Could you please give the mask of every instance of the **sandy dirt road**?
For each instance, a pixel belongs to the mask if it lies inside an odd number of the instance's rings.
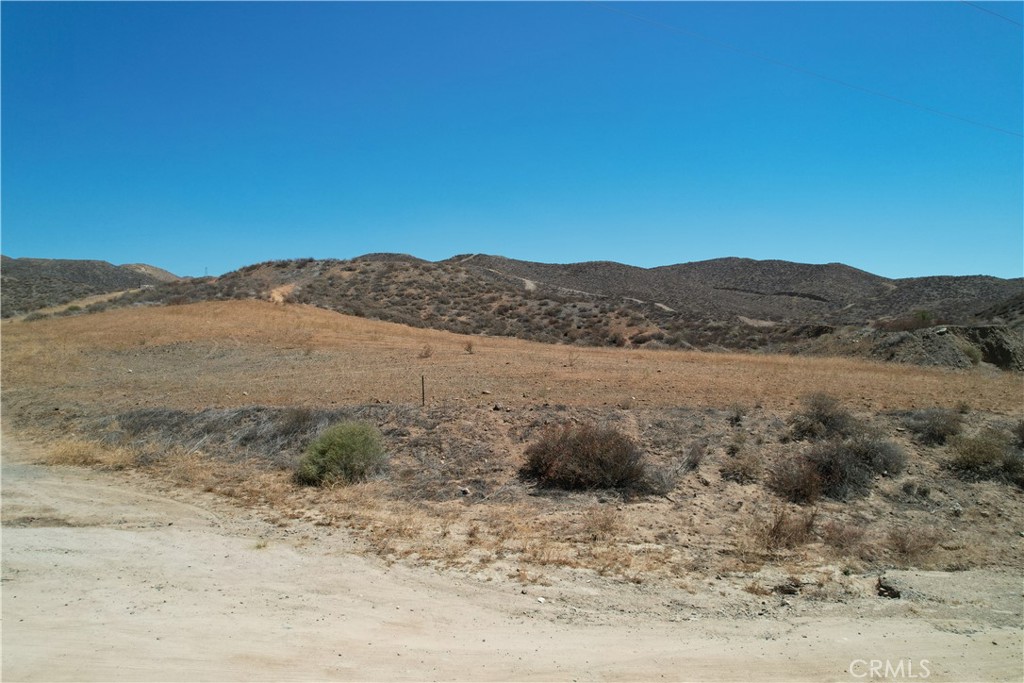
[[[559,597],[559,588],[481,581],[422,568],[393,566],[356,554],[344,531],[277,527],[208,493],[161,489],[141,475],[35,465],[28,449],[5,437],[2,462],[2,677],[4,681],[456,680],[870,680],[871,659],[902,666],[902,677],[935,680],[1020,680],[1022,672],[1020,625],[953,616],[941,622],[914,616],[915,609],[894,614],[853,606],[816,617],[749,619],[693,618],[674,621],[644,616],[642,607],[627,615],[582,615]]]

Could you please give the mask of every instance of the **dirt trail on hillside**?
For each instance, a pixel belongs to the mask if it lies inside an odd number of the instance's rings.
[[[651,618],[643,613],[581,616],[560,599],[558,586],[526,588],[515,582],[485,582],[459,575],[384,563],[357,554],[344,531],[300,526],[280,528],[211,494],[166,488],[140,474],[34,465],[31,449],[5,437],[2,462],[3,681],[310,680],[866,680],[871,659],[885,661],[929,680],[1019,680],[1022,672],[1020,627],[967,615],[951,604],[945,621],[843,605],[833,605],[818,618],[736,620],[684,615],[677,622]],[[1020,600],[1019,581],[1010,580],[1011,595],[989,595],[993,602]],[[963,575],[964,597],[991,590]],[[649,600],[660,599],[652,587]]]

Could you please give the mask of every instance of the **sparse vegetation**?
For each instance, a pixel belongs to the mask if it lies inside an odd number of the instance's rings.
[[[907,457],[898,445],[873,435],[862,434],[853,438],[821,442],[817,444],[805,455],[794,456],[779,463],[770,477],[769,485],[777,494],[789,501],[802,504],[813,503],[821,494],[839,501],[865,495],[870,489],[876,475],[894,476],[903,471]]]
[[[1024,453],[1012,443],[1010,435],[998,429],[987,428],[972,436],[959,436],[951,440],[950,447],[953,456],[948,466],[964,478],[970,480],[991,479],[1013,483],[1024,488]]]
[[[754,529],[755,536],[758,542],[765,550],[772,552],[782,549],[790,549],[807,543],[812,537],[818,513],[813,509],[793,512],[780,507],[773,510],[769,519],[760,519],[755,522]]]
[[[861,431],[862,426],[841,404],[838,398],[822,393],[815,393],[802,398],[802,410],[794,414],[790,420],[792,438],[799,440],[807,439],[814,440],[842,438],[850,437]]]
[[[902,472],[906,461],[905,453],[894,443],[872,436],[863,435],[858,437],[841,441],[824,442],[815,446],[807,456],[816,469],[821,482],[822,495],[838,500],[866,495],[870,488],[876,475],[894,476]]]
[[[122,469],[136,465],[139,456],[134,449],[124,446],[111,446],[94,441],[75,438],[70,438],[58,442],[49,447],[44,456],[44,462],[56,465],[67,465],[89,467],[98,467],[106,469]]]
[[[942,538],[940,533],[934,526],[917,524],[906,526],[897,526],[890,529],[887,535],[888,545],[903,564],[912,565],[924,559],[938,544]]]
[[[853,554],[865,536],[866,532],[864,525],[857,523],[832,519],[821,525],[819,531],[822,539],[826,544],[846,553]]]
[[[296,470],[295,476],[298,483],[316,486],[340,483],[354,483],[362,481],[383,471],[386,459],[380,432],[371,425],[355,422],[344,422],[331,427],[311,444]]]
[[[646,469],[643,455],[636,443],[615,429],[599,427],[592,424],[564,424],[547,429],[540,438],[526,449],[526,461],[521,471],[523,476],[537,482],[540,486],[570,490],[611,489],[634,489],[642,485],[645,479]]]
[[[960,433],[962,429],[963,419],[962,414],[950,409],[942,409],[936,408],[911,413],[906,420],[907,427],[918,436],[921,442],[927,445],[944,445],[948,439]]]
[[[807,504],[816,502],[822,494],[823,483],[822,478],[815,463],[803,455],[790,457],[780,462],[772,472],[768,483],[770,488],[777,494],[788,501],[799,504]]]
[[[334,315],[305,306],[287,307],[248,301],[208,303],[169,311],[156,306],[114,311],[95,322],[81,316],[32,325],[4,324],[5,419],[79,435],[141,454],[140,466],[154,476],[258,506],[283,527],[295,523],[343,526],[367,549],[391,562],[402,560],[499,576],[515,573],[540,582],[539,566],[550,572],[586,569],[631,582],[754,571],[752,565],[787,563],[808,588],[808,574],[837,554],[816,545],[799,547],[817,538],[840,552],[855,573],[890,565],[898,555],[886,537],[888,526],[907,527],[929,514],[945,527],[965,500],[962,485],[945,465],[954,456],[953,441],[943,450],[926,449],[918,432],[902,429],[913,405],[953,406],[966,395],[974,406],[961,420],[967,433],[994,424],[1005,433],[1019,417],[1019,378],[991,373],[953,373],[835,359],[551,347],[488,338],[487,353],[462,354],[467,339]],[[607,427],[632,441],[644,464],[641,482],[608,490],[588,485],[571,494],[538,492],[537,480],[519,476],[520,452],[544,437],[547,427],[572,423]],[[386,439],[388,476],[327,491],[296,487],[296,469],[306,446],[330,425],[343,420],[374,424]],[[822,498],[822,472],[811,456],[820,448],[854,450],[846,459],[867,464],[869,490],[880,472],[896,473],[899,463],[886,448],[851,448],[870,429],[889,429],[915,455],[911,477],[880,486],[870,501],[824,502],[804,541],[797,540],[811,515],[770,496],[767,486],[789,501],[806,505]],[[944,566],[977,564],[973,549],[1018,562],[1007,513],[998,514],[998,487],[985,485],[976,507],[964,504],[956,538],[972,550],[945,543],[935,554]],[[798,444],[787,417],[794,400],[821,386],[836,395],[832,411],[851,415],[853,436],[808,436]],[[417,351],[426,343],[436,347],[430,404],[420,408]],[[752,520],[763,522],[764,543],[754,541]],[[257,339],[249,335],[253,318],[261,320]],[[774,501],[786,515],[768,513]],[[660,490],[668,496],[632,497]],[[741,488],[727,481],[755,481]]]
[[[749,484],[757,482],[761,478],[762,466],[761,461],[754,452],[746,450],[734,455],[727,456],[720,466],[721,478],[741,484]]]

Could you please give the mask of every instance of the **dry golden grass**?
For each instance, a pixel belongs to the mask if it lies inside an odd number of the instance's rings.
[[[776,409],[789,409],[804,395],[825,390],[856,410],[952,407],[967,399],[974,409],[1004,413],[1021,410],[1021,376],[980,370],[955,371],[861,361],[852,359],[565,347],[505,338],[471,337],[361,319],[310,307],[251,301],[232,301],[157,308],[127,309],[54,320],[3,323],[3,382],[5,389],[60,387],[62,399],[84,404],[100,402],[113,408],[153,405],[186,408],[248,405],[326,405],[374,402],[419,403],[421,374],[426,377],[427,401],[491,401],[513,406],[546,402],[577,406],[659,406],[726,407],[741,399],[746,403]],[[473,339],[474,354],[465,353],[466,339]],[[428,358],[420,358],[425,345],[433,350]]]
[[[301,522],[349,528],[366,547],[386,558],[494,573],[537,584],[559,571],[589,571],[637,582],[732,570],[747,571],[776,560],[811,569],[822,559],[807,550],[818,532],[836,561],[855,563],[861,547],[880,546],[903,561],[984,562],[960,549],[916,549],[910,536],[886,536],[870,500],[857,504],[866,521],[851,522],[840,504],[826,503],[829,522],[816,531],[810,512],[793,509],[768,513],[779,502],[761,486],[740,486],[721,479],[722,464],[760,471],[766,447],[759,442],[740,443],[736,434],[796,408],[802,396],[825,390],[856,412],[956,406],[966,399],[976,411],[1020,415],[1021,376],[980,370],[952,371],[842,359],[552,346],[504,338],[468,337],[345,316],[309,307],[247,300],[128,310],[34,322],[2,323],[4,409],[32,416],[64,411],[103,415],[149,406],[193,410],[251,405],[324,407],[381,402],[419,404],[421,374],[426,378],[428,403],[466,406],[450,413],[486,432],[494,464],[513,474],[526,438],[514,430],[545,402],[584,409],[622,408],[623,429],[636,437],[640,409],[681,407],[730,409],[722,419],[720,448],[735,444],[737,459],[711,447],[706,457],[713,463],[685,476],[672,496],[633,504],[585,493],[563,499],[517,496],[427,502],[402,498],[398,468],[385,480],[323,490],[297,487],[289,474],[182,448],[140,459],[148,473],[176,484],[213,492],[261,510],[282,527]],[[56,461],[103,467],[131,466],[137,457],[88,442],[68,441],[54,449]],[[524,409],[516,420],[490,408],[496,403]],[[994,556],[1015,552],[1001,534]],[[976,548],[996,548],[996,540],[978,536]],[[692,435],[680,433],[680,458]],[[773,443],[775,457],[788,446]]]
[[[68,438],[54,443],[46,448],[41,457],[41,461],[47,464],[92,467],[117,470],[131,467],[137,464],[138,454],[135,450],[129,447],[120,446],[114,447],[87,440],[75,438]]]

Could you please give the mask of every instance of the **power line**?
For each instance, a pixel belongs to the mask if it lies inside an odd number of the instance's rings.
[[[686,29],[658,20],[652,19],[623,10],[595,0],[588,0],[592,5],[671,32],[695,38],[722,48],[837,85],[951,119],[1018,138],[1024,138],[1024,134],[941,110],[903,98],[856,84],[796,65]]]
[[[1024,27],[1024,24],[1006,16],[986,8],[968,0],[960,0],[961,3],[972,7],[978,10],[989,14],[995,16],[1019,27]]]

